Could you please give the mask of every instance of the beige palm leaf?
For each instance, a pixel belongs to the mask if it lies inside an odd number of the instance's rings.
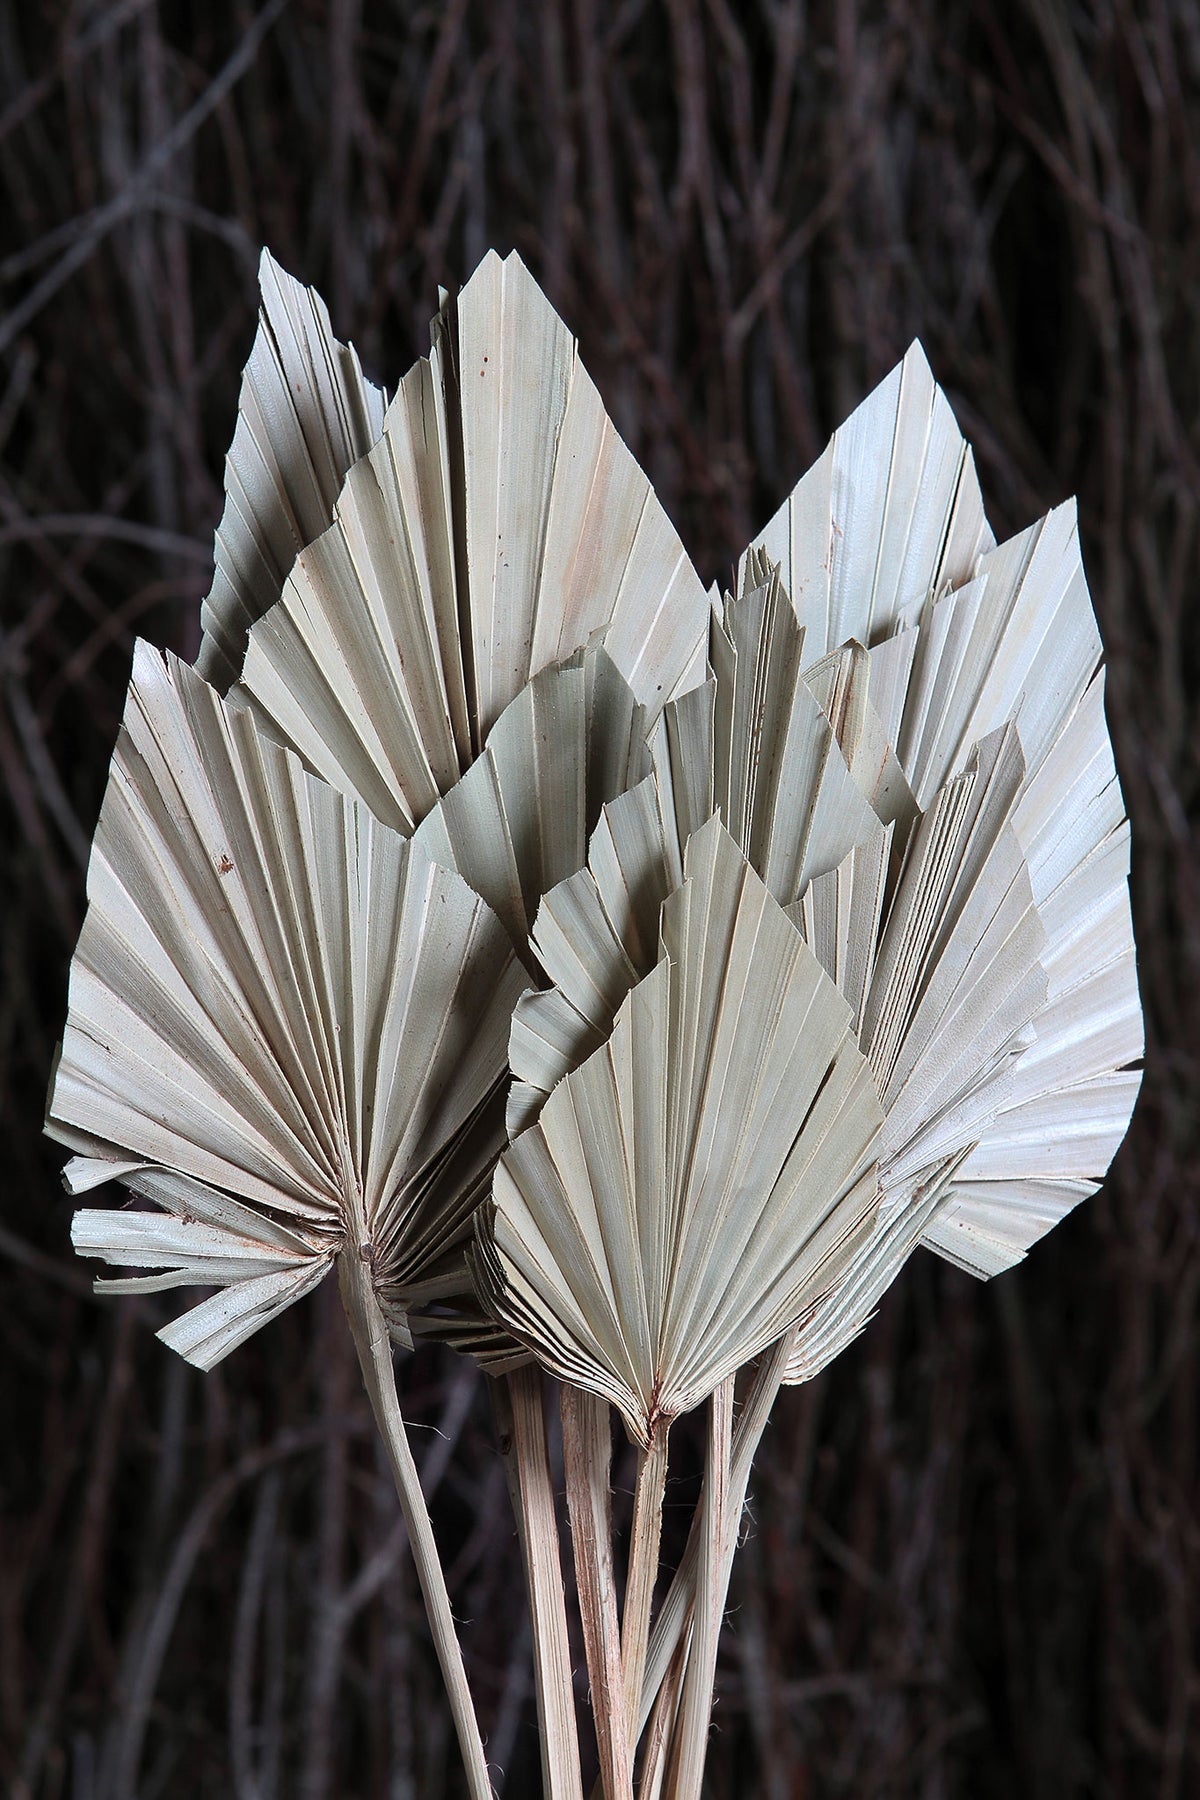
[[[1047,940],[1041,955],[1048,991],[1034,1023],[1035,1037],[1012,1072],[1008,1099],[957,1176],[950,1199],[925,1237],[930,1246],[984,1277],[1009,1266],[1100,1181],[1124,1135],[1138,1091],[1143,1038],[1128,890],[1128,828],[1104,718],[1102,649],[1083,570],[1073,501],[997,548],[985,524],[968,452],[917,347],[835,434],[830,446],[742,560],[743,581],[761,581],[763,567],[777,562],[812,650],[850,637],[869,649],[869,698],[920,806],[964,769],[975,745],[1006,724],[1016,723],[1027,772],[1012,817]]]
[[[293,280],[264,249],[259,272],[261,307],[258,331],[243,376],[237,425],[225,469],[226,502],[216,539],[214,580],[201,612],[202,637],[197,666],[201,674],[223,692],[240,676],[249,629],[279,598],[296,554],[329,526],[348,468],[369,450],[383,428],[385,395],[363,376],[355,351],[334,338],[325,304],[316,293]]]
[[[897,874],[888,874],[895,827],[871,818],[857,845],[834,868],[812,879],[788,912],[851,1007],[851,1023],[871,1068],[886,1116],[878,1146],[882,1208],[879,1233],[862,1247],[870,1268],[894,1267],[897,1244],[918,1242],[908,1226],[891,1229],[894,1208],[917,1209],[926,1228],[950,1198],[949,1179],[1011,1099],[1014,1071],[1032,1041],[1031,1020],[1045,1001],[1046,977],[1039,958],[1046,939],[1011,819],[1025,769],[1013,728],[984,740],[966,771],[946,784],[914,831]],[[554,987],[524,996],[515,1013],[509,1055],[516,1079],[509,1103],[509,1134],[528,1124],[565,1073],[604,1040],[624,996],[654,962],[653,912],[677,883],[681,857],[675,812],[663,804],[660,784],[652,777],[604,809],[584,870],[547,895],[537,919],[533,944]],[[864,1295],[872,1278],[869,1268],[859,1271]]]
[[[932,583],[966,573],[965,585],[878,610],[880,572],[907,489],[887,488],[884,506],[863,472],[872,432],[879,464],[892,468],[911,439],[912,353],[900,372],[856,416],[842,476],[821,480],[833,574],[812,629],[828,633],[827,608],[867,638],[880,622],[894,633],[869,650],[850,642],[806,665],[801,634],[797,684],[786,628],[764,628],[784,589],[765,549],[743,558],[743,593],[711,631],[715,681],[669,707],[654,747],[657,778],[605,809],[585,871],[546,898],[533,939],[553,988],[523,1000],[513,1024],[510,1132],[529,1121],[556,1080],[603,1038],[623,994],[653,963],[656,908],[679,879],[681,846],[714,800],[785,895],[786,844],[799,854],[804,899],[794,916],[849,999],[881,1083],[890,1122],[883,1136],[884,1194],[944,1194],[923,1239],[981,1274],[1006,1266],[1097,1182],[1123,1133],[1137,1088],[1141,1033],[1126,879],[1128,837],[1103,719],[1099,647],[1069,509],[996,550],[982,525],[966,535],[983,555],[917,558]],[[852,828],[836,867],[803,866],[804,832],[776,771],[801,767],[795,752],[773,751],[773,681],[807,689],[827,715],[855,784],[889,831]],[[976,517],[969,461],[951,456],[943,404],[920,403],[942,440],[944,518]],[[738,622],[757,611],[771,655],[738,658]],[[815,519],[812,494],[787,512],[792,570],[799,568],[799,514]],[[728,744],[740,747],[744,770],[718,787]],[[838,574],[852,528],[867,536],[861,555]],[[839,491],[843,526],[827,508]],[[917,832],[917,797],[929,811]]]
[[[1128,889],[1129,831],[1104,716],[1102,650],[1083,572],[1074,506],[1069,503],[981,559],[974,580],[928,605],[918,625],[872,651],[872,682],[918,796],[962,765],[965,745],[1015,717],[1028,770],[1012,816],[1047,939],[1042,955],[1048,994],[1034,1021],[1036,1039],[1015,1068],[1009,1099],[955,1181],[951,1202],[926,1237],[931,1246],[985,1277],[1009,1266],[1099,1183],[1123,1137],[1139,1087],[1143,1037]]]
[[[395,1303],[465,1229],[477,1188],[502,1140],[502,1088],[508,1020],[524,981],[499,922],[463,882],[303,769],[184,666],[141,645],[89,869],[89,908],[71,974],[68,1021],[49,1101],[48,1130],[78,1153],[66,1171],[76,1193],[116,1176],[164,1212],[77,1213],[76,1246],[123,1266],[159,1270],[124,1286],[215,1285],[224,1289],[162,1334],[189,1359],[207,1367],[319,1279],[348,1237],[370,1260],[377,1288]]]
[[[929,597],[972,577],[979,557],[995,544],[985,516],[972,456],[919,343],[912,344],[903,360],[849,417],[740,561],[739,590],[747,585],[748,560],[759,550],[776,566],[805,631],[807,657],[814,662],[852,640],[869,647],[917,618]]]
[[[602,629],[612,663],[653,718],[671,697],[703,678],[708,599],[651,487],[609,421],[572,338],[518,258],[488,255],[453,303],[435,320],[431,356],[406,375],[389,407],[380,441],[350,471],[330,528],[300,554],[280,601],[253,629],[239,693],[267,728],[335,786],[362,797],[382,821],[409,832],[473,763],[502,713],[541,669],[568,659]]]
[[[647,770],[646,709],[637,703],[598,638],[567,661],[540,671],[504,711],[472,766],[423,819],[412,840],[443,865],[454,869],[486,900],[505,926],[519,954],[529,961],[528,940],[542,895],[581,868],[603,803],[625,792]]]
[[[548,892],[534,923],[532,944],[552,988],[524,999],[514,1020],[511,1060],[515,1076],[509,1115],[511,1133],[528,1123],[555,1082],[604,1039],[623,996],[657,961],[660,908],[682,880],[684,846],[716,811],[776,901],[789,905],[817,875],[838,866],[856,847],[882,843],[885,832],[866,792],[879,784],[857,780],[843,754],[833,725],[802,675],[804,636],[773,571],[710,621],[710,658],[716,676],[669,705],[652,739],[653,776],[605,806],[589,849],[588,867]]]
[[[536,1123],[504,1152],[479,1230],[476,1276],[487,1309],[561,1377],[609,1398],[645,1445],[662,1423],[697,1404],[739,1366],[774,1340],[840,1277],[870,1226],[875,1211],[874,1143],[882,1117],[869,1072],[849,1032],[849,1009],[722,826],[715,818],[688,841],[682,886],[662,912],[663,959],[621,1004],[609,1041],[557,1086]]]

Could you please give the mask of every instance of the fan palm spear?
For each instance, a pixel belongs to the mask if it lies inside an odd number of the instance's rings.
[[[95,847],[48,1127],[76,1152],[67,1179],[77,1192],[115,1175],[157,1211],[78,1213],[76,1246],[138,1273],[113,1288],[213,1284],[219,1291],[160,1335],[208,1367],[334,1265],[411,1529],[474,1794],[489,1787],[437,1557],[400,1419],[388,1340],[432,1329],[509,1371],[518,1504],[530,1581],[547,1790],[581,1792],[554,1511],[535,1359],[560,1379],[572,1530],[605,1794],[630,1795],[640,1730],[651,1714],[641,1791],[698,1797],[721,1614],[753,1452],[780,1384],[809,1378],[853,1338],[918,1242],[989,1276],[1007,1265],[1098,1181],[1129,1120],[1141,1040],[1126,884],[1128,837],[1103,717],[1099,647],[1069,510],[996,548],[967,449],[917,347],[842,429],[740,564],[735,594],[710,604],[653,492],[608,421],[569,336],[516,258],[490,257],[434,321],[432,349],[387,402],[332,333],[322,304],[263,258],[263,318],[244,384],[197,675],[141,646]],[[669,1422],[707,1403],[708,1471],[688,1553],[649,1636]],[[642,1450],[624,1617],[618,1628],[608,1503],[610,1403]],[[756,1366],[735,1418],[734,1379]]]

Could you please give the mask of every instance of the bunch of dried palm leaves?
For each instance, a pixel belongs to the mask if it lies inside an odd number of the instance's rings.
[[[365,1381],[393,1464],[473,1795],[491,1791],[440,1564],[397,1402],[391,1347],[435,1335],[477,1358],[493,1379],[527,1569],[547,1793],[583,1794],[542,1373],[559,1383],[571,1538],[604,1796],[699,1797],[721,1620],[753,1455],[780,1386],[810,1378],[859,1332],[906,1258],[922,1243],[986,1278],[1011,1265],[1100,1180],[1129,1122],[1142,1038],[1127,888],[1129,838],[1104,720],[1101,651],[1068,506],[1000,547],[988,531],[970,454],[918,347],[853,415],[739,565],[733,593],[708,595],[578,360],[575,344],[518,259],[489,257],[434,321],[431,351],[387,399],[332,334],[323,304],[263,257],[263,320],[245,376],[197,668],[140,646],[95,843],[47,1129],[71,1149],[71,1191],[119,1179],[135,1205],[76,1214],[76,1248],[127,1270],[109,1289],[215,1288],[160,1335],[207,1368],[336,1268]],[[686,1556],[653,1614],[671,1421],[702,1405],[708,1411],[706,1474]],[[632,1538],[621,1594],[609,1504],[613,1408],[641,1452]]]

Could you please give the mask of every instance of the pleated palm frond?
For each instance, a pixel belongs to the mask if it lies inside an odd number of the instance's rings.
[[[1103,718],[1103,683],[1100,675],[1090,685],[1068,727],[1018,802],[1013,825],[1025,852],[1039,914],[1048,938],[1040,956],[1047,978],[1047,1001],[1035,1018],[1036,1041],[1021,1058],[1005,1105],[960,1172],[947,1214],[928,1235],[930,1245],[983,1276],[1005,1268],[1099,1185],[1124,1136],[1139,1091],[1143,1030],[1128,891],[1129,833]]]
[[[870,799],[877,782],[855,778],[821,698],[805,677],[805,637],[774,569],[763,569],[763,578],[736,598],[727,595],[721,616],[710,620],[709,657],[714,679],[672,704],[654,738],[654,766],[674,811],[676,836],[681,846],[716,810],[762,880],[781,905],[796,899],[814,875],[836,865],[847,849],[871,834],[877,815]]]
[[[1102,651],[1082,566],[1074,505],[1069,503],[981,558],[973,581],[930,602],[917,625],[872,651],[872,688],[917,795],[921,796],[959,767],[969,743],[1015,717],[1028,769],[1012,818],[1047,939],[1042,954],[1048,996],[1035,1021],[1036,1039],[1020,1061],[1007,1104],[961,1170],[950,1205],[927,1236],[932,1246],[982,1276],[1007,1268],[1069,1210],[1097,1187],[1125,1133],[1140,1084],[1143,1032],[1128,889],[1129,832],[1104,715]]]
[[[980,556],[995,544],[984,514],[973,458],[920,345],[914,342],[902,361],[835,432],[828,446],[740,560],[738,588],[747,587],[750,558],[758,553],[775,565],[806,634],[806,657],[814,662],[853,639],[867,648],[917,619],[929,596],[971,579]]]
[[[849,1008],[717,819],[691,837],[685,852],[683,885],[662,910],[662,959],[622,1002],[609,1040],[556,1087],[537,1121],[505,1151],[479,1222],[475,1274],[485,1308],[556,1374],[610,1399],[643,1445],[662,1423],[693,1407],[838,1285],[876,1213],[873,1150],[882,1116],[868,1067],[851,1038]]]
[[[743,560],[744,580],[758,580],[774,558],[814,645],[823,620],[831,646],[839,632],[870,647],[869,697],[919,805],[925,807],[989,734],[1015,721],[1027,770],[1011,817],[1047,939],[1041,954],[1048,992],[1034,1022],[1035,1037],[1014,1069],[1007,1102],[961,1169],[950,1202],[927,1233],[930,1245],[982,1276],[1007,1267],[1099,1183],[1124,1135],[1139,1088],[1143,1034],[1128,891],[1128,827],[1104,717],[1102,647],[1083,572],[1074,503],[1066,503],[1008,542],[995,547],[986,528],[962,530],[959,520],[981,518],[968,459],[956,486],[947,472],[915,509],[907,474],[926,413],[931,423],[924,467],[951,470],[955,460],[944,401],[925,402],[926,375],[911,351],[902,366],[860,407],[810,474]],[[943,547],[931,554],[937,514],[946,521]],[[828,569],[814,560],[809,541],[826,546]]]
[[[202,639],[196,667],[224,693],[241,673],[249,628],[278,600],[297,553],[328,527],[347,471],[374,444],[383,428],[385,395],[363,376],[355,351],[334,338],[325,304],[316,293],[290,278],[264,249],[260,263],[260,324],[243,377],[236,428],[225,471],[226,502],[216,539],[214,580],[201,612]]]
[[[843,754],[835,728],[802,674],[804,635],[773,571],[710,621],[711,680],[668,705],[652,739],[653,776],[605,806],[588,851],[588,867],[548,892],[533,926],[532,946],[552,988],[523,1001],[514,1020],[510,1132],[528,1123],[555,1082],[606,1037],[623,996],[658,960],[660,906],[682,881],[684,847],[716,812],[776,901],[786,905],[859,846],[883,844],[886,834],[873,801],[890,799],[907,820],[912,806],[899,770],[889,789],[876,772],[859,780]]]
[[[888,878],[896,827],[875,819],[840,864],[808,882],[800,900],[786,909],[850,1007],[851,1027],[870,1066],[885,1117],[878,1142],[880,1213],[858,1252],[852,1274],[803,1337],[802,1364],[812,1373],[858,1332],[902,1262],[950,1204],[955,1176],[1012,1097],[1015,1069],[1033,1041],[1032,1020],[1046,998],[1046,976],[1039,958],[1046,939],[1012,821],[1025,770],[1014,727],[979,745],[967,770],[947,783],[915,826],[899,870]],[[606,808],[590,848],[588,867],[545,897],[533,939],[553,988],[524,996],[514,1016],[509,1058],[516,1076],[507,1112],[510,1136],[529,1124],[566,1072],[603,1042],[626,995],[655,960],[654,909],[677,882],[679,849],[674,811],[662,804],[661,786],[653,777]]]
[[[654,492],[608,419],[572,338],[515,254],[502,261],[492,252],[434,322],[432,350],[399,384],[377,445],[350,470],[330,529],[301,553],[279,602],[253,629],[238,693],[268,731],[296,750],[313,771],[364,800],[381,821],[411,831],[477,758],[498,718],[540,670],[568,659],[602,630],[607,653],[639,703],[655,718],[669,698],[703,678],[709,600]]]
[[[872,656],[861,644],[852,641],[804,668],[804,684],[828,718],[855,784],[882,823],[895,828],[894,846],[898,855],[905,847],[921,810],[871,695]]]
[[[983,519],[969,454],[917,348],[844,427],[741,565],[741,592],[709,634],[714,680],[669,707],[653,744],[656,778],[605,809],[584,871],[546,898],[533,938],[552,988],[522,1001],[513,1024],[510,1133],[529,1123],[556,1081],[604,1038],[624,994],[653,965],[656,910],[679,880],[682,845],[715,805],[848,998],[889,1117],[881,1138],[885,1220],[901,1198],[911,1220],[919,1195],[943,1195],[921,1239],[985,1276],[1007,1266],[1099,1181],[1124,1133],[1140,1079],[1141,1023],[1127,886],[1128,833],[1103,716],[1100,644],[1081,566],[1073,508],[1064,508],[997,549]],[[873,829],[843,810],[841,856],[830,866],[838,819],[824,845],[795,799],[814,796],[813,768],[788,740],[781,691],[809,695],[827,719],[853,784],[879,821]],[[794,610],[776,556],[801,590]]]
[[[1040,958],[1046,938],[1012,820],[1025,769],[1015,728],[985,738],[964,772],[941,787],[914,832],[886,913],[880,904],[886,888],[881,857],[866,850],[812,884],[793,913],[811,947],[849,1000],[886,1115],[879,1150],[882,1205],[909,1204],[949,1167],[958,1168],[1005,1103],[1016,1064],[1033,1041],[1032,1022],[1046,1001],[1046,977]]]
[[[984,1277],[1009,1266],[1100,1181],[1125,1132],[1138,1090],[1143,1039],[1128,891],[1128,828],[1103,713],[1102,647],[1082,567],[1074,503],[1068,503],[1010,541],[996,547],[983,519],[970,458],[917,347],[857,410],[741,562],[744,586],[775,563],[806,631],[807,650],[852,639],[869,651],[869,699],[918,804],[925,809],[991,733],[1015,722],[1025,763],[1024,783],[1011,817],[1046,938],[1040,956],[1047,994],[1033,1021],[1034,1038],[1011,1069],[1008,1099],[958,1172],[950,1199],[925,1236],[931,1246]]]
[[[529,961],[528,941],[542,895],[581,868],[603,803],[626,792],[647,771],[646,709],[638,703],[598,639],[567,661],[540,671],[504,711],[472,766],[423,819],[412,840],[443,865],[454,869],[486,900],[508,931],[518,953]]]
[[[542,895],[582,867],[602,803],[625,792],[648,765],[644,713],[597,639],[585,651],[536,675],[498,719],[479,758],[419,825],[412,842],[445,867],[455,869],[491,907],[535,982],[545,979],[529,939]],[[443,1335],[461,1351],[489,1349],[494,1361],[500,1339],[492,1321],[478,1317],[463,1245],[414,1290],[414,1299],[453,1303],[421,1324],[426,1335]]]
[[[184,666],[141,645],[89,867],[87,916],[71,972],[68,1021],[49,1101],[47,1130],[77,1153],[66,1174],[76,1193],[115,1176],[166,1212],[79,1212],[73,1231],[78,1248],[122,1266],[160,1271],[125,1280],[124,1287],[212,1284],[224,1289],[162,1333],[188,1359],[207,1367],[321,1277],[347,1237],[369,1260],[396,1329],[403,1334],[403,1295],[463,1234],[502,1138],[503,1081],[510,1014],[525,981],[501,925],[465,883],[300,766]]]
[[[796,1330],[784,1377],[785,1385],[800,1385],[814,1378],[862,1334],[889,1288],[946,1205],[956,1166],[952,1161],[936,1169],[926,1183],[913,1189],[904,1206],[881,1207],[869,1235],[835,1286],[817,1301]]]

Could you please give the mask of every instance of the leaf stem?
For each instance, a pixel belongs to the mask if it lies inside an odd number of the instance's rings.
[[[471,1800],[495,1800],[430,1518],[408,1441],[397,1392],[390,1340],[374,1291],[370,1271],[353,1241],[337,1257],[340,1290],[359,1358],[364,1383],[388,1456],[404,1517],[465,1768]]]
[[[611,1500],[611,1423],[609,1402],[583,1389],[563,1384],[560,1393],[568,1511],[604,1800],[632,1800],[632,1750],[627,1722],[612,1543]]]
[[[658,1689],[646,1731],[638,1800],[660,1800],[678,1709],[680,1690],[687,1665],[690,1632],[685,1631],[677,1645],[666,1675]]]
[[[529,1589],[545,1800],[583,1800],[575,1704],[557,1521],[547,1442],[541,1370],[531,1363],[506,1377],[512,1410],[512,1437],[516,1466],[515,1501]]]
[[[711,1396],[704,1482],[699,1509],[700,1542],[691,1644],[675,1730],[669,1795],[671,1800],[700,1800],[712,1704],[718,1645],[732,1562],[732,1552],[726,1556],[732,1440],[734,1376],[729,1376]]]
[[[667,1460],[669,1421],[663,1420],[654,1427],[649,1446],[640,1453],[624,1609],[622,1619],[622,1653],[625,1705],[628,1722],[631,1758],[640,1731],[639,1708],[649,1632],[649,1621],[658,1569]]]
[[[753,1460],[783,1380],[800,1325],[796,1325],[761,1358],[737,1416],[734,1430],[724,1529],[726,1560],[732,1563]],[[691,1619],[700,1553],[702,1508],[697,1507],[685,1551],[655,1623],[649,1647],[640,1699],[631,1715],[638,1733],[643,1729]]]

